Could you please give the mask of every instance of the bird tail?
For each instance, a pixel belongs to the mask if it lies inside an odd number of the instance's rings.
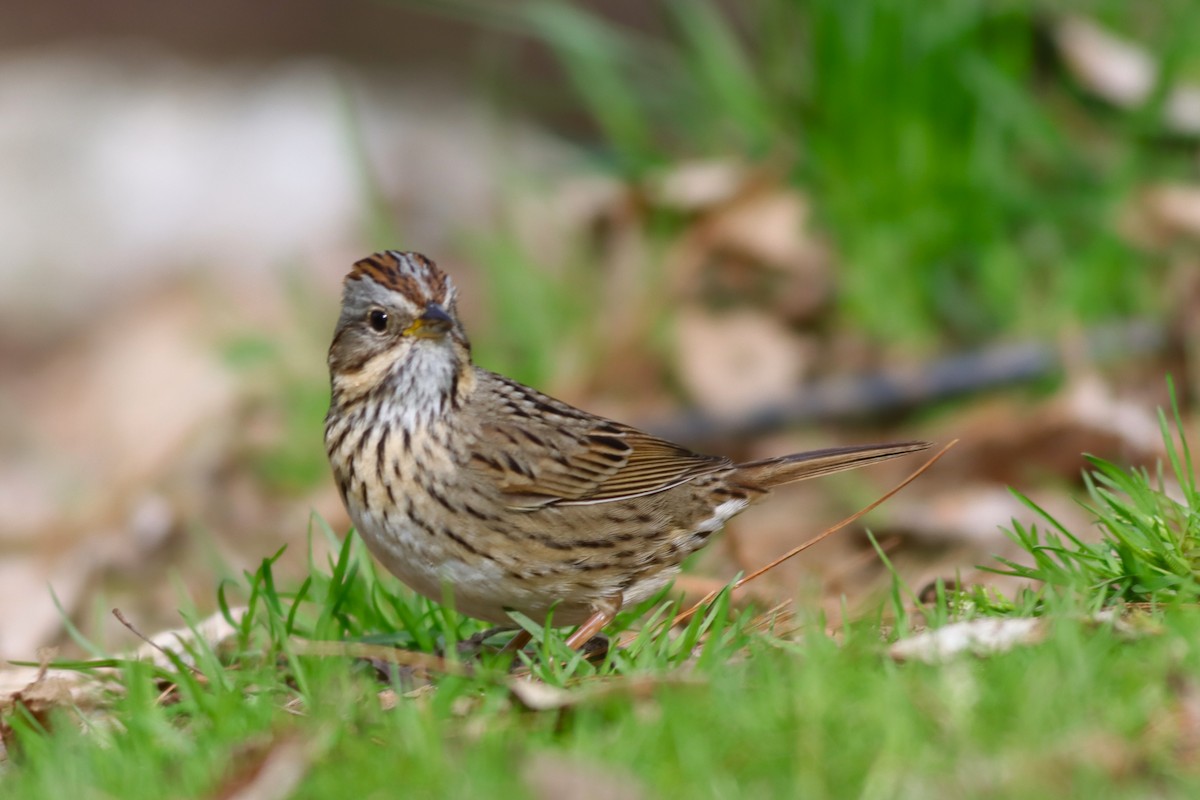
[[[912,441],[897,443],[861,445],[831,448],[742,463],[737,466],[737,478],[765,489],[824,475],[849,470],[931,448],[930,442]]]

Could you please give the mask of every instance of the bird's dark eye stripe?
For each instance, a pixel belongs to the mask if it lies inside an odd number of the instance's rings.
[[[382,309],[376,308],[369,311],[367,317],[368,324],[374,331],[382,333],[387,330],[389,319],[388,313]]]

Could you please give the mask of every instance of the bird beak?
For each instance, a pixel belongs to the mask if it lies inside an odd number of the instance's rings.
[[[454,324],[453,318],[439,305],[435,303],[429,303],[423,314],[414,321],[408,328],[404,330],[404,334],[420,338],[439,338],[452,328]]]

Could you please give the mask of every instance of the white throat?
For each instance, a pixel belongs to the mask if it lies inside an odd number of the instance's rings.
[[[415,430],[429,425],[448,411],[457,388],[459,365],[449,340],[416,342],[405,358],[396,364],[388,379],[398,403],[394,405],[396,421],[407,430]]]

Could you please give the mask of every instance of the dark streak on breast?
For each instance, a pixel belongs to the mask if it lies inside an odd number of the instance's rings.
[[[498,521],[500,518],[496,515],[485,512],[468,503],[464,504],[463,511],[469,515],[484,522],[489,522]]]
[[[351,428],[350,424],[344,424],[341,430],[327,448],[327,451],[331,456],[339,452],[350,432]]]
[[[462,537],[456,534],[449,527],[443,527],[440,532],[448,538],[470,553],[494,561],[495,557],[486,552],[482,552],[478,550]]]
[[[536,541],[549,549],[564,551],[573,549],[574,545],[570,542],[563,542],[553,537],[535,532],[526,533],[526,538]]]
[[[376,475],[380,482],[385,482],[384,472],[386,465],[386,446],[388,438],[390,434],[390,428],[386,425],[381,427],[381,431],[379,435],[376,447]]]
[[[471,460],[480,462],[480,463],[497,471],[503,470],[502,469],[501,465],[493,459],[480,453],[476,452],[471,455]]]
[[[448,499],[440,492],[431,486],[425,486],[425,490],[428,495],[440,505],[452,514],[458,513],[458,509],[454,507]]]
[[[608,549],[616,546],[616,542],[611,539],[592,539],[588,540],[582,539],[577,539],[568,543],[568,548],[599,549]]]

